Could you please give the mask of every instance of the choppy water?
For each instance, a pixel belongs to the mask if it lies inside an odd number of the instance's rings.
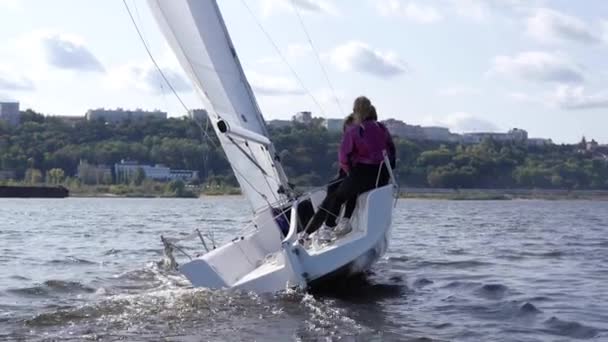
[[[580,339],[608,342],[608,202],[526,201],[491,202],[399,201],[395,215],[392,245],[387,256],[376,265],[367,277],[353,280],[330,293],[312,295],[290,292],[264,296],[190,288],[180,276],[166,272],[157,263],[163,259],[159,234],[174,235],[197,228],[212,228],[218,240],[227,240],[247,222],[244,200],[236,196],[198,200],[154,199],[96,199],[28,200],[0,199],[0,340],[80,340],[261,341],[311,340],[412,341],[568,341]]]

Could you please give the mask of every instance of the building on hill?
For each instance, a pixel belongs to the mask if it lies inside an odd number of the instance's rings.
[[[546,146],[554,144],[553,143],[551,139],[539,138],[529,138],[527,141],[528,146],[540,146],[538,147]]]
[[[208,117],[208,111],[205,109],[192,109],[188,111],[188,117],[199,122],[206,122],[206,121]]]
[[[268,126],[274,128],[279,128],[288,127],[292,125],[294,123],[290,120],[286,120],[274,119],[276,120],[272,120],[268,121]]]
[[[85,115],[86,120],[90,121],[99,119],[104,120],[107,122],[116,123],[122,122],[128,120],[138,120],[146,118],[167,119],[167,113],[158,110],[152,111],[147,111],[140,109],[132,110],[126,110],[119,108],[113,110],[101,108],[101,109],[88,110]]]
[[[12,126],[16,126],[19,125],[21,117],[19,109],[19,102],[0,102],[0,120],[5,122]]]
[[[303,124],[304,124],[308,125],[312,123],[313,118],[312,117],[312,113],[309,111],[303,111],[296,113],[293,117],[293,121]]]
[[[0,170],[0,180],[16,180],[16,172],[13,170]]]
[[[426,134],[421,126],[417,126],[409,125],[400,120],[390,119],[382,121],[389,131],[392,136],[398,137],[411,140],[426,140]]]
[[[344,119],[326,118],[327,119],[323,119],[323,126],[330,132],[342,132],[344,123]]]
[[[586,142],[586,150],[592,152],[594,151],[600,146],[598,142],[593,139],[589,142]]]
[[[114,171],[117,183],[127,182],[134,178],[141,168],[145,176],[145,179],[149,179],[159,181],[167,181],[176,180],[191,181],[199,179],[198,171],[188,170],[172,170],[166,166],[158,164],[153,166],[150,165],[140,164],[136,161],[128,161],[122,160],[121,162],[114,165]]]
[[[506,133],[490,132],[464,133],[462,136],[461,142],[465,144],[476,144],[481,142],[486,139],[490,139],[497,142],[527,142],[528,138],[528,134],[525,130],[514,128]]]
[[[79,163],[77,171],[77,178],[83,183],[88,185],[107,184],[112,184],[112,171],[110,167],[105,165],[94,165],[90,164],[85,161],[81,160]]]
[[[422,131],[426,140],[444,142],[456,142],[460,139],[458,134],[451,133],[449,129],[444,127],[439,127],[431,126],[429,127],[422,127]]]
[[[73,127],[77,124],[86,120],[84,116],[75,116],[61,115],[57,115],[55,116],[51,116],[51,118],[53,118]]]

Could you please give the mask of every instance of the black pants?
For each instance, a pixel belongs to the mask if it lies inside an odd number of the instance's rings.
[[[389,177],[387,169],[383,166],[381,171],[379,165],[360,164],[355,166],[340,184],[336,190],[328,194],[309,223],[306,228],[306,233],[311,234],[320,228],[324,221],[328,227],[335,227],[337,218],[342,205],[352,199],[356,199],[360,194],[375,188],[378,180],[378,186],[383,186],[387,184]]]
[[[341,184],[347,178],[347,173],[340,169],[339,173],[337,177],[330,181],[330,186],[328,184],[326,197],[330,196],[336,192]],[[350,219],[355,209],[357,200],[357,196],[353,196],[353,197],[349,199],[346,203],[345,211],[344,213],[344,217]]]

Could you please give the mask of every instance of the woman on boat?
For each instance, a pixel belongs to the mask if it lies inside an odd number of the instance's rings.
[[[325,222],[324,230],[332,231],[336,228],[338,215],[342,205],[350,199],[355,198],[360,194],[379,186],[387,184],[389,178],[388,169],[383,167],[384,159],[384,151],[386,151],[390,159],[391,167],[394,167],[395,153],[395,146],[386,127],[377,121],[377,113],[368,98],[362,96],[355,99],[353,112],[360,123],[348,128],[344,135],[341,145],[339,155],[340,166],[347,174],[346,178],[341,182],[337,189],[326,197],[313,217],[308,224],[302,237],[305,240]],[[349,232],[348,218],[343,218],[340,223],[340,230],[341,236]]]

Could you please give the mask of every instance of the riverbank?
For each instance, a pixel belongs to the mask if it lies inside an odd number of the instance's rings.
[[[81,185],[77,187],[70,187],[70,197],[99,197],[118,198],[122,197],[133,198],[197,198],[203,196],[213,196],[240,195],[242,191],[237,187],[216,187],[194,186],[188,186],[175,190],[168,189],[161,184],[155,184],[144,186],[120,185],[107,185],[87,186]]]
[[[603,200],[608,201],[608,190],[524,189],[460,189],[414,188],[401,187],[399,197],[406,199],[462,200],[486,201],[524,199],[563,200]],[[150,183],[139,186],[129,185],[90,185],[66,186],[70,197],[131,198],[197,198],[207,196],[233,196],[242,194],[240,188],[228,186],[188,186],[173,188],[163,183]],[[301,187],[300,191],[308,190]]]
[[[549,189],[446,189],[419,188],[400,188],[400,198],[419,199],[460,200],[503,200],[526,199],[559,200],[604,200],[608,201],[608,190],[583,190]]]

